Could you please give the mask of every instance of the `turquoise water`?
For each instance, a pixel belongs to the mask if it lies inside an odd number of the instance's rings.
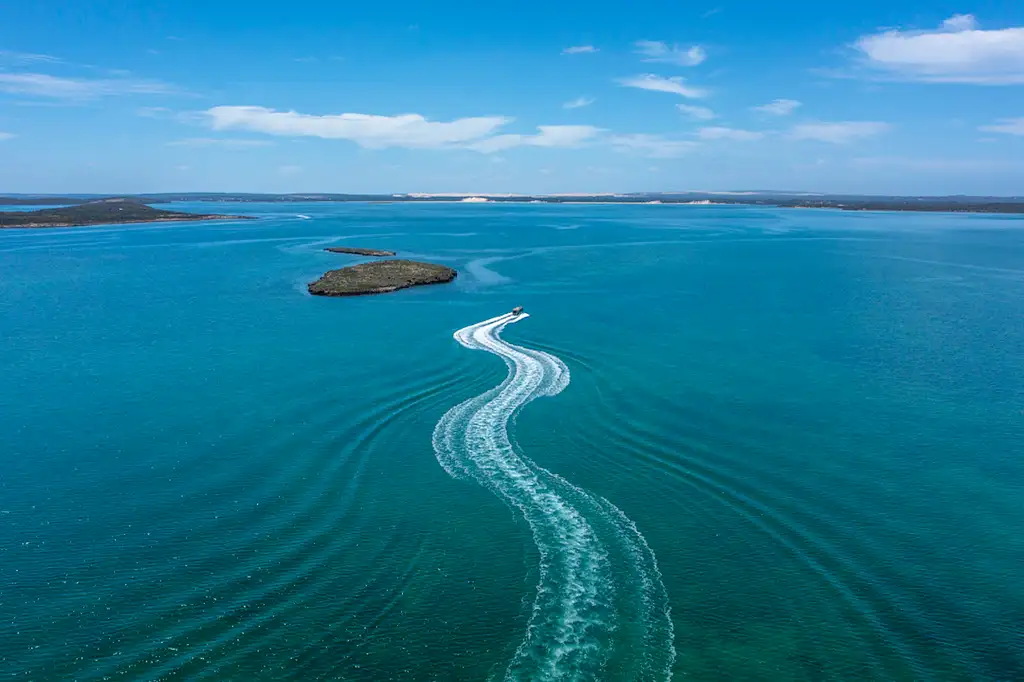
[[[313,680],[657,679],[732,680],[1012,680],[1024,678],[1024,221],[1016,217],[867,213],[704,206],[181,204],[169,208],[260,215],[256,222],[0,231],[0,680]],[[376,297],[325,300],[305,295],[305,283],[355,258],[322,252],[331,244],[386,248],[460,269],[455,283]],[[512,324],[479,325],[519,304],[531,315]]]

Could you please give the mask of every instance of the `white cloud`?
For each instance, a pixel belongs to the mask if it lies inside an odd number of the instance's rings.
[[[668,63],[683,66],[696,66],[705,61],[707,57],[705,50],[701,47],[696,45],[688,48],[682,48],[675,44],[670,46],[664,42],[644,40],[634,42],[635,52],[644,56],[643,62]]]
[[[562,105],[564,109],[573,109],[585,107],[590,105],[597,101],[593,98],[587,97],[579,97]]]
[[[207,123],[215,130],[245,130],[273,135],[349,140],[365,148],[377,149],[393,147],[420,149],[462,148],[487,153],[523,146],[542,147],[577,147],[599,136],[603,129],[585,125],[564,125],[538,126],[535,134],[494,134],[513,119],[504,117],[461,118],[448,122],[430,121],[417,114],[386,116],[347,113],[335,115],[311,115],[294,112],[281,112],[261,107],[243,106],[218,106],[205,112]],[[199,138],[199,144],[213,144],[208,138]]]
[[[862,55],[866,64],[895,78],[928,82],[987,84],[991,85],[1024,83],[1024,26],[992,30],[981,30],[973,15],[955,15],[943,22],[940,28],[928,31],[905,31],[893,29],[859,38],[853,45]]]
[[[1007,134],[1017,136],[1024,136],[1024,117],[1019,118],[1008,118],[1000,119],[994,124],[978,127],[981,131]]]
[[[975,17],[969,14],[957,14],[943,21],[941,28],[950,31],[966,31],[978,29],[978,23]]]
[[[12,133],[0,131],[0,141],[2,141],[14,138],[16,136]]]
[[[507,134],[490,137],[468,145],[470,149],[486,153],[490,153],[520,146],[551,147],[577,147],[595,138],[604,131],[600,128],[584,125],[557,125],[555,126],[538,126],[538,133],[531,135]]]
[[[803,104],[798,101],[790,99],[776,99],[769,103],[764,105],[752,107],[752,110],[778,116],[786,116],[791,114]]]
[[[801,124],[794,126],[789,133],[792,138],[798,140],[812,140],[840,144],[848,143],[858,139],[866,138],[886,132],[892,126],[883,122],[859,121],[848,121],[844,122],[820,122]]]
[[[714,111],[709,108],[695,105],[677,104],[676,106],[682,113],[687,115],[696,120],[710,120],[716,117]]]
[[[277,168],[278,173],[284,176],[288,176],[295,175],[300,173],[304,170],[301,166],[293,165],[283,165]]]
[[[725,139],[737,141],[751,141],[760,139],[764,137],[764,133],[726,127],[704,127],[697,130],[697,135],[700,139],[709,140]]]
[[[577,54],[582,54],[595,53],[599,51],[598,48],[591,45],[581,45],[579,46],[573,46],[567,47],[562,50],[562,54],[566,54],[570,55]]]
[[[609,140],[615,150],[628,153],[635,153],[652,158],[673,158],[685,155],[699,144],[688,140],[674,140],[665,138],[659,135],[643,134],[613,135]]]
[[[168,146],[209,147],[217,146],[227,148],[239,149],[270,146],[273,142],[266,140],[238,139],[221,138],[188,138],[174,141],[168,143]]]
[[[0,73],[0,92],[12,94],[71,100],[83,100],[113,95],[136,94],[173,94],[178,91],[172,86],[159,81],[128,78],[98,79],[56,77],[47,74],[33,73]]]
[[[701,98],[706,96],[706,92],[701,89],[686,85],[684,79],[679,77],[666,78],[652,74],[644,74],[618,80],[619,84],[627,87],[676,94],[689,98]]]
[[[512,119],[498,116],[457,119],[449,122],[430,121],[417,114],[388,116],[347,113],[332,115],[311,115],[290,111],[284,112],[256,106],[219,106],[207,110],[205,114],[211,127],[216,130],[240,129],[280,136],[309,137],[350,140],[365,148],[403,147],[408,148],[440,148],[466,145],[489,137]]]

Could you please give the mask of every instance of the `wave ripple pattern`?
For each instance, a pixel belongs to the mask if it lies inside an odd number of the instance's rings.
[[[614,674],[615,679],[668,680],[675,657],[674,636],[666,591],[653,553],[636,526],[613,504],[582,489],[529,460],[511,438],[507,427],[519,409],[538,397],[558,395],[570,382],[569,370],[559,357],[504,342],[499,335],[504,327],[529,316],[506,314],[458,330],[453,337],[466,348],[489,351],[505,360],[510,372],[502,384],[449,410],[434,428],[433,443],[438,462],[453,478],[475,480],[520,513],[529,526],[540,557],[536,594],[525,635],[504,672],[505,680],[591,680]]]

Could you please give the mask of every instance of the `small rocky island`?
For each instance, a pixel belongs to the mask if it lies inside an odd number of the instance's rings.
[[[457,271],[449,267],[435,264],[397,259],[364,263],[327,272],[318,280],[308,285],[309,294],[324,296],[350,296],[385,293],[416,286],[451,282],[457,275]]]
[[[328,252],[354,255],[380,257],[389,256],[395,256],[396,252],[392,251],[352,247],[328,247],[323,250]]]
[[[157,209],[133,199],[119,198],[107,198],[59,208],[49,208],[32,211],[16,212],[0,211],[0,228],[45,228],[138,223],[232,219],[252,219],[251,217],[214,214],[197,214]]]

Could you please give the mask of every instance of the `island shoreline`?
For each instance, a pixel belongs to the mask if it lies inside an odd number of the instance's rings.
[[[161,222],[190,222],[216,220],[254,220],[256,217],[182,212],[155,208],[138,200],[129,198],[109,198],[57,208],[45,208],[29,211],[0,211],[0,229],[42,229],[76,227],[87,227],[101,225],[125,225]]]
[[[389,259],[368,262],[328,271],[317,280],[306,285],[308,293],[315,296],[334,297],[344,297],[391,293],[404,289],[428,285],[448,283],[457,278],[458,272],[451,267],[430,263],[400,259]]]
[[[229,220],[257,220],[257,218],[249,216],[223,215],[203,215],[195,218],[157,218],[146,220],[140,220],[120,222],[97,222],[81,223],[77,222],[63,223],[34,223],[15,225],[0,225],[0,229],[52,229],[82,227],[120,226],[141,225],[155,223],[190,222],[203,222]]]
[[[337,247],[327,247],[323,250],[327,252],[350,255],[374,257],[388,257],[397,255],[396,251],[374,249],[354,247],[335,246]]]

